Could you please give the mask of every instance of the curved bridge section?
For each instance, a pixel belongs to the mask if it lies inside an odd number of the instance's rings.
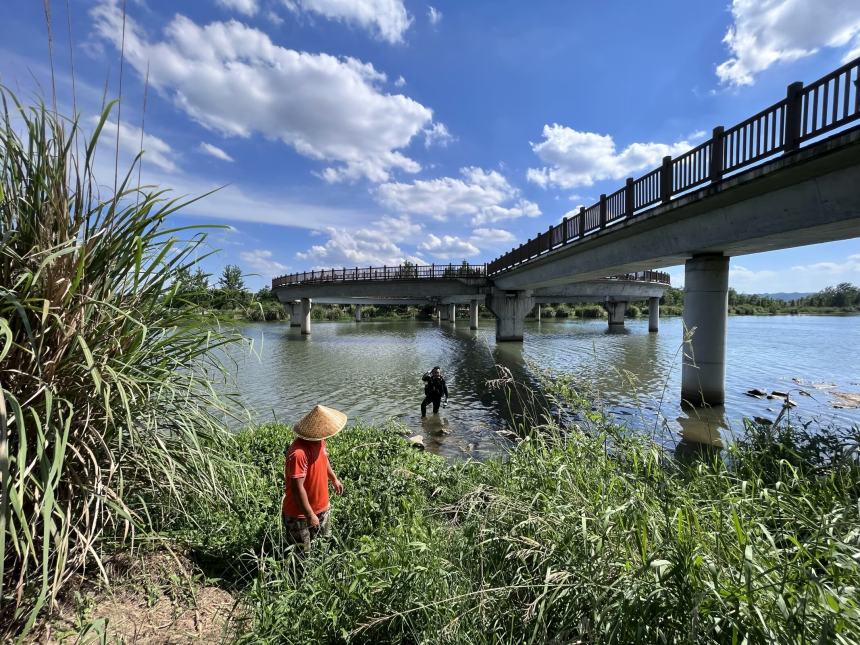
[[[530,311],[544,303],[600,302],[608,309],[610,327],[622,326],[628,301],[648,300],[651,313],[650,330],[657,332],[659,299],[670,284],[669,274],[656,271],[646,271],[532,290],[527,293],[506,294],[498,292],[488,274],[486,265],[406,265],[391,267],[344,268],[305,272],[282,276],[272,280],[272,289],[290,311],[291,325],[302,327],[303,334],[311,333],[310,313],[313,303],[350,305],[354,308],[356,322],[361,321],[362,305],[404,305],[435,306],[439,320],[456,321],[458,305],[469,306],[470,328],[477,329],[479,305],[484,304],[495,314],[497,321],[497,341],[522,340],[524,318]]]

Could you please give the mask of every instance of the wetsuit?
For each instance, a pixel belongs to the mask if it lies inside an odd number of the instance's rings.
[[[442,397],[448,398],[448,390],[444,378],[440,376],[436,377],[431,376],[429,371],[422,376],[422,379],[425,383],[425,397],[421,404],[421,409],[422,417],[426,417],[427,405],[432,402],[433,406],[433,414],[437,414],[439,409]]]

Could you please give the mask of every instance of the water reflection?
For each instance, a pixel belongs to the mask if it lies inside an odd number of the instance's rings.
[[[773,401],[753,399],[742,394],[752,387],[798,392],[798,382],[835,384],[842,391],[857,391],[860,380],[852,355],[828,340],[842,338],[841,347],[860,347],[860,317],[773,317],[769,318],[730,318],[728,327],[727,390],[726,408],[686,411],[678,406],[682,331],[681,319],[662,319],[660,334],[647,333],[647,321],[629,321],[623,333],[608,333],[605,321],[545,321],[527,324],[524,343],[495,343],[493,321],[481,320],[481,330],[470,330],[467,319],[457,323],[409,322],[315,323],[310,337],[284,324],[250,324],[242,330],[255,341],[260,357],[238,356],[236,374],[238,388],[246,404],[263,420],[275,418],[292,423],[318,402],[342,409],[352,418],[374,423],[396,417],[414,433],[423,433],[428,450],[451,456],[486,456],[510,444],[499,432],[506,427],[509,403],[501,391],[489,388],[488,381],[498,378],[497,365],[505,366],[515,380],[537,389],[541,369],[569,374],[599,396],[600,403],[624,423],[660,436],[667,445],[682,451],[695,444],[719,445],[741,430],[741,416],[776,416]],[[451,393],[450,406],[422,423],[419,406],[423,395],[422,374],[436,364],[442,366]],[[827,391],[814,391],[815,397],[792,395],[800,404],[793,415],[824,415],[843,424],[860,422],[860,410],[833,410]],[[510,401],[515,418],[531,411],[516,397]]]

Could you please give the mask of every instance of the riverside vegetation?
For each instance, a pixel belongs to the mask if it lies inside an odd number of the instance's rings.
[[[89,579],[109,585],[108,564],[116,555],[168,548],[183,553],[205,579],[235,597],[235,610],[222,636],[239,642],[470,643],[528,642],[849,643],[860,641],[860,546],[858,429],[793,427],[788,408],[772,426],[747,425],[746,433],[722,455],[706,454],[693,461],[677,459],[652,437],[629,433],[592,408],[584,385],[559,374],[546,379],[545,394],[566,418],[528,416],[517,427],[522,439],[506,455],[483,462],[452,463],[412,449],[394,427],[350,427],[329,443],[331,457],[347,490],[334,504],[334,532],[302,560],[285,548],[279,524],[283,451],[292,436],[289,427],[273,423],[230,435],[220,420],[236,408],[211,383],[225,376],[214,349],[241,340],[220,328],[218,318],[181,295],[179,277],[193,271],[201,231],[168,229],[169,214],[182,206],[158,189],[131,186],[131,171],[107,198],[97,195],[92,170],[107,107],[90,140],[43,106],[27,109],[6,92],[0,135],[0,477],[0,630],[7,636],[23,636],[51,621],[51,613]],[[514,398],[524,391],[504,373],[495,385]],[[89,635],[100,610],[97,604],[77,628]]]

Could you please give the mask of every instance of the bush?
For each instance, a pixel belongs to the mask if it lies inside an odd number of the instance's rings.
[[[606,313],[602,306],[596,305],[587,305],[577,309],[577,314],[580,318],[587,319],[596,319],[605,317]]]
[[[628,305],[625,312],[625,316],[629,318],[637,318],[641,316],[641,310],[638,306],[634,305]]]
[[[234,340],[181,298],[181,276],[188,274],[204,236],[200,231],[184,244],[176,237],[179,231],[165,227],[165,219],[183,205],[160,192],[130,188],[131,172],[117,180],[115,193],[105,197],[92,174],[92,158],[111,107],[104,111],[92,137],[77,156],[78,126],[41,106],[27,109],[3,90],[4,111],[0,128],[0,361],[0,444],[9,459],[0,458],[2,484],[0,558],[4,565],[0,582],[1,623],[4,629],[29,629],[42,608],[50,606],[71,575],[88,561],[98,570],[99,554],[137,529],[150,530],[171,512],[181,513],[185,492],[192,491],[212,504],[223,497],[213,473],[229,438],[219,419],[229,412],[210,384],[225,374],[211,351]]]

